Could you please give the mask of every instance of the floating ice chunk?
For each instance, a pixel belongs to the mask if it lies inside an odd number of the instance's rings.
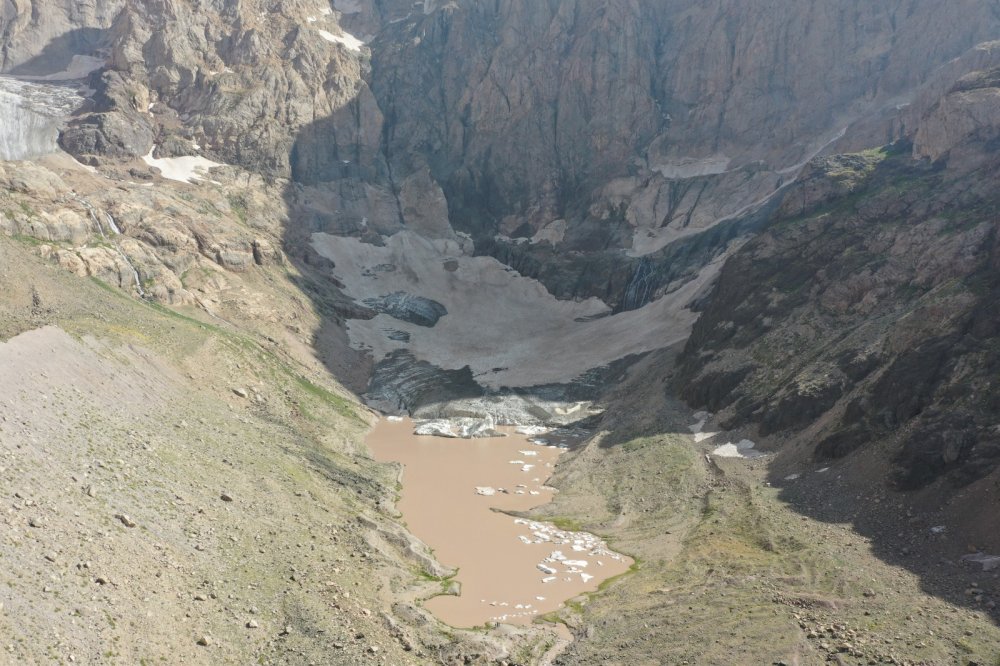
[[[400,416],[391,415],[387,417],[386,416],[386,420],[390,422],[400,422],[404,421],[404,418]]]
[[[520,460],[512,460],[508,462],[510,463],[508,464],[520,465],[524,465],[526,461]]]
[[[588,582],[594,578],[594,576],[584,573],[580,573],[580,576],[583,583],[587,583]]]
[[[589,562],[585,560],[564,560],[564,565],[572,567],[585,567],[589,566]]]
[[[539,491],[530,491],[530,495],[535,496],[537,496],[541,494]],[[522,493],[523,493],[523,491],[519,491]]]
[[[543,563],[542,562],[535,566],[541,571],[546,574],[555,574],[557,570]]]
[[[546,599],[546,598],[541,596],[537,596],[534,598],[538,601],[545,601]]]
[[[518,537],[521,542],[525,544],[531,544],[532,540],[527,537],[521,535]]]
[[[534,457],[538,455],[538,451],[533,451],[530,450],[526,451],[520,451],[518,452],[527,457]]]
[[[549,583],[555,581],[557,577],[555,576],[548,576],[542,579],[543,584],[544,583]]]
[[[522,471],[527,472],[528,472],[535,467],[535,465],[529,464],[524,464],[522,467]]]
[[[414,434],[424,436],[434,436],[450,438],[488,438],[505,436],[496,430],[492,419],[483,420],[470,418],[460,418],[448,420],[433,420],[420,422],[414,430]]]
[[[475,491],[477,495],[486,496],[492,496],[496,494],[497,490],[491,487],[476,487]]]

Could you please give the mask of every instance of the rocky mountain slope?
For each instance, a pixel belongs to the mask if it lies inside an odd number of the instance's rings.
[[[964,76],[931,110],[915,134],[913,144],[900,143],[882,151],[818,160],[790,194],[768,228],[729,261],[685,349],[677,385],[692,405],[727,411],[730,425],[757,424],[760,434],[802,446],[798,454],[831,461],[877,445],[877,461],[899,488],[912,490],[934,485],[937,492],[951,494],[957,488],[994,486],[1000,451],[997,444],[992,376],[996,361],[997,159],[995,145],[1000,129],[993,112],[998,95],[996,69]],[[994,512],[972,496],[962,503],[969,526],[991,524]],[[995,534],[982,533],[980,542],[996,549]]]
[[[821,663],[991,663],[997,642],[995,577],[962,555],[1000,553],[995,511],[1000,454],[993,383],[997,360],[997,161],[1000,11],[992,1],[789,2],[618,1],[172,0],[72,3],[18,0],[1,5],[0,155],[0,208],[0,366],[15,382],[0,382],[0,477],[8,490],[0,610],[6,653],[15,662],[139,663],[174,658],[196,663]],[[511,423],[577,423],[593,436],[559,466],[557,501],[541,511],[554,521],[599,532],[638,560],[636,572],[549,618],[573,630],[568,648],[547,626],[462,632],[441,625],[415,602],[442,589],[444,572],[400,524],[392,506],[398,472],[372,462],[360,441],[372,416],[356,395],[379,409],[428,416],[484,416]],[[773,454],[750,461],[718,455],[727,437]],[[676,398],[714,413],[694,417]]]

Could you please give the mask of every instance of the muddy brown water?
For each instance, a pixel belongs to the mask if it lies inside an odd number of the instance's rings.
[[[398,507],[409,530],[433,549],[436,557],[444,565],[459,570],[456,579],[461,585],[461,595],[439,595],[424,604],[440,620],[454,627],[471,627],[493,622],[528,624],[540,615],[558,609],[567,600],[582,593],[596,590],[602,581],[627,571],[633,561],[610,550],[602,540],[590,534],[559,530],[551,524],[516,518],[503,511],[524,511],[550,502],[554,491],[545,485],[561,452],[558,448],[533,444],[528,437],[507,429],[508,437],[468,440],[413,435],[413,422],[382,419],[369,436],[368,445],[378,461],[403,464],[402,491]]]

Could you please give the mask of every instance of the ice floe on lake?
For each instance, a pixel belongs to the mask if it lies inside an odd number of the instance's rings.
[[[610,550],[602,539],[590,533],[561,530],[554,525],[518,518],[514,522],[530,531],[530,536],[520,535],[519,540],[525,544],[537,544],[550,543],[554,545],[568,546],[575,553],[585,553],[590,558],[604,558],[621,561],[623,556]],[[592,559],[585,559],[579,555],[575,555],[575,559],[569,559],[562,549],[551,551],[549,555],[536,565],[537,569],[546,575],[541,582],[548,583],[557,580],[559,574],[579,575],[584,584],[595,577],[582,571],[590,566]],[[603,560],[596,559],[596,565],[604,566]]]
[[[517,426],[515,430],[518,434],[529,436],[536,436],[546,434],[550,432],[551,428],[545,426],[535,425],[523,425],[521,426]]]
[[[423,421],[417,423],[414,434],[424,436],[436,436],[450,438],[460,438],[464,439],[502,437],[506,435],[497,430],[494,421],[490,418],[484,419],[460,418],[458,419],[443,419]]]

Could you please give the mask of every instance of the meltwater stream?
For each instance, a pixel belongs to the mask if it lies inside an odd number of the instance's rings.
[[[461,587],[461,595],[441,595],[428,600],[425,606],[442,621],[456,627],[473,627],[489,623],[528,624],[541,615],[560,608],[565,601],[585,592],[596,590],[602,581],[627,571],[633,561],[611,550],[599,537],[586,533],[561,530],[551,524],[518,518],[503,512],[523,512],[551,501],[554,491],[545,485],[561,450],[507,428],[506,437],[463,439],[415,435],[413,422],[382,420],[369,436],[368,443],[377,460],[403,464],[402,493],[398,506],[409,530],[433,549],[437,559],[446,566],[459,569],[456,578]]]

